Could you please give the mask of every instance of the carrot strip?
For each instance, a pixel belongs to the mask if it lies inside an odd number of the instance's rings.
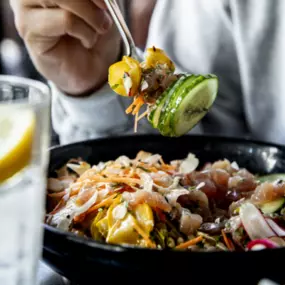
[[[138,97],[138,101],[134,109],[133,110],[132,114],[134,115],[139,113],[140,108],[143,106],[144,102],[142,97]]]
[[[230,238],[229,240],[225,232],[223,231],[225,230],[220,231],[222,232],[222,235],[225,243],[227,247],[230,251],[233,251],[234,250],[234,246],[231,241]]]
[[[234,243],[233,243],[231,239],[228,239],[229,242],[232,249],[233,252],[235,249]]]
[[[48,196],[52,198],[62,198],[66,193],[65,189],[64,191],[59,192],[55,193],[49,193]]]
[[[188,248],[188,247],[196,244],[202,241],[204,239],[202,238],[204,237],[200,236],[183,243],[182,243],[176,246],[176,249],[184,249]]]
[[[142,236],[148,245],[149,247],[154,248],[157,246],[150,240],[148,236],[139,226],[134,223],[133,224],[134,229],[138,232],[138,234]]]
[[[98,182],[104,182],[109,183],[107,182],[113,183],[117,183],[134,184],[140,184],[142,183],[140,179],[131,178],[125,177],[116,177],[111,176],[111,177],[104,178],[98,177],[90,177],[90,180]]]
[[[154,173],[158,172],[158,169],[152,166],[147,165],[149,164],[143,163],[142,162],[136,166],[138,167],[142,167],[146,169],[151,172],[156,172]]]
[[[134,108],[138,105],[142,98],[141,97],[140,95],[139,97],[135,98],[131,105],[127,108],[125,112],[127,113],[125,114],[128,114],[132,112],[133,112]]]
[[[167,170],[175,170],[175,166],[164,164],[164,166],[163,164],[161,168]]]
[[[61,199],[54,209],[53,210],[53,211],[49,213],[49,215],[53,215],[57,213],[59,211],[65,206],[66,202],[66,201],[63,200],[65,199]]]
[[[86,216],[86,213],[84,213],[78,216],[75,216],[73,220],[75,223],[82,223],[84,220]]]
[[[132,112],[135,105],[134,106],[134,102],[126,109],[125,113],[126,111],[126,114],[128,114]]]
[[[111,205],[113,202],[113,197],[114,199],[117,195],[118,194],[114,194],[110,196],[104,200],[90,208],[89,209],[86,213],[87,214],[91,214],[89,213],[93,212],[102,207]]]

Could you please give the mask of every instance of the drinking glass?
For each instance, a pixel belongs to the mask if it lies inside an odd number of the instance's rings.
[[[43,238],[43,225],[45,210],[46,173],[49,159],[48,150],[50,139],[50,99],[49,88],[43,83],[23,78],[8,76],[0,76],[0,285],[36,285],[37,269],[41,254]]]

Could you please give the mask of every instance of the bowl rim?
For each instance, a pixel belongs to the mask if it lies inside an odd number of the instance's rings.
[[[217,254],[221,255],[222,254],[226,255],[231,254],[257,254],[262,251],[251,251],[239,252],[235,251],[233,252],[229,251],[213,252],[193,252],[181,250],[166,250],[147,248],[143,248],[135,246],[130,245],[126,245],[108,244],[104,242],[96,241],[91,238],[87,237],[81,237],[69,232],[64,231],[51,226],[43,222],[44,230],[44,236],[46,232],[48,232],[66,239],[73,242],[86,246],[97,249],[105,250],[113,252],[128,252],[129,250],[133,251],[146,252],[168,252],[170,251],[174,254]],[[277,143],[270,142],[254,139],[248,138],[244,138],[232,136],[215,135],[207,134],[206,135],[200,134],[188,134],[183,137],[193,137],[197,139],[222,140],[225,140],[225,142],[250,143],[262,146],[269,147],[274,147],[283,150],[285,153],[285,146]],[[172,138],[162,137],[158,134],[140,134],[134,135],[130,135],[104,137],[79,141],[73,143],[61,145],[56,145],[49,148],[48,150],[50,154],[54,151],[70,147],[76,147],[86,143],[89,144],[95,142],[100,142],[124,139],[143,138],[149,138],[174,139]],[[285,246],[284,248],[280,248],[266,249],[267,252],[274,252],[278,251],[283,250],[285,251]],[[47,249],[44,241],[43,248]]]
[[[181,137],[177,139],[185,137],[192,137],[198,139],[198,138],[202,139],[219,140],[225,140],[229,142],[251,143],[269,147],[274,147],[285,150],[285,144],[283,145],[279,143],[257,139],[251,139],[250,137],[246,137],[242,138],[243,137],[229,136],[222,135],[200,134],[188,134]],[[113,136],[96,138],[92,139],[82,140],[67,144],[51,146],[48,150],[49,152],[68,147],[73,147],[78,146],[82,144],[96,142],[125,139],[142,138],[159,138],[169,140],[174,140],[178,138],[164,137],[158,134],[135,134],[137,135],[130,134],[126,134],[128,135]]]

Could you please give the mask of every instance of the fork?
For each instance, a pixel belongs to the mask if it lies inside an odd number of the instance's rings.
[[[125,21],[121,11],[118,4],[116,0],[104,0],[105,4],[106,4],[112,18],[116,25],[123,40],[125,47],[126,52],[125,53],[126,55],[131,57],[139,61],[143,61],[141,57],[137,52],[135,44],[129,29]]]

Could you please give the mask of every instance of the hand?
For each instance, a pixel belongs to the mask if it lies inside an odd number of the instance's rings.
[[[71,95],[79,95],[90,91],[99,87],[106,82],[108,75],[108,67],[120,58],[121,40],[119,34],[108,13],[103,0],[10,0],[15,16],[15,21],[18,32],[23,39],[26,45],[33,62],[40,73],[49,80],[53,81],[61,90]]]

